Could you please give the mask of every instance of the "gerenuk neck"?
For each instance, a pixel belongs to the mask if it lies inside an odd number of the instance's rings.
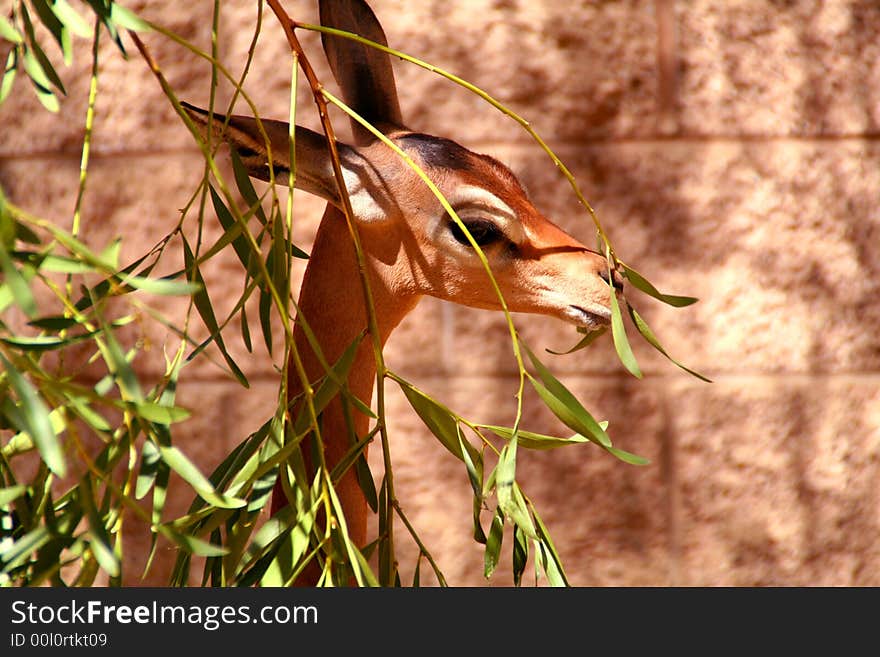
[[[339,210],[329,205],[320,224],[304,276],[299,299],[299,311],[306,320],[321,347],[325,361],[332,365],[368,326],[368,314],[355,251],[345,218]],[[386,280],[387,269],[377,262],[368,262],[367,269],[382,346],[393,330],[418,301],[418,296],[391,289]],[[361,548],[366,541],[367,505],[352,468],[336,485],[350,537]],[[320,420],[327,467],[332,468],[352,446],[341,402],[337,396],[324,410]],[[370,406],[377,371],[372,337],[365,333],[348,376],[349,391]],[[325,369],[311,347],[301,326],[298,322],[294,330],[294,342],[309,380],[313,383],[325,374]],[[352,408],[353,425],[358,436],[363,439],[369,428],[369,417]],[[291,366],[289,372],[289,394],[291,398],[302,392],[300,378]],[[276,487],[272,503],[272,514],[287,504],[283,492]],[[310,468],[310,460],[306,453],[306,464]]]

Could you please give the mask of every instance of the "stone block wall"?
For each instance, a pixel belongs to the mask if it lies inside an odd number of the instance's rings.
[[[685,310],[665,307],[636,292],[630,297],[672,355],[712,378],[710,385],[689,377],[632,335],[645,378],[637,381],[619,365],[609,336],[578,355],[544,359],[595,415],[607,419],[616,445],[651,458],[651,465],[637,469],[589,448],[522,454],[518,473],[556,542],[571,582],[576,585],[880,585],[880,60],[880,5],[870,0],[685,0],[531,1],[519,0],[372,0],[392,46],[469,79],[527,118],[572,171],[622,257],[665,291],[698,296],[701,302]],[[203,173],[202,158],[133,46],[127,63],[105,39],[89,185],[84,208],[84,237],[96,246],[122,235],[124,256],[137,256],[173,227]],[[385,352],[390,367],[471,419],[489,423],[512,422],[518,378],[501,316],[425,299],[391,338]],[[593,239],[591,225],[563,177],[523,130],[469,93],[417,67],[395,61],[403,113],[412,128],[454,138],[474,150],[495,154],[518,173],[541,211],[586,242]],[[44,112],[27,90],[19,87],[0,109],[0,184],[13,201],[42,216],[68,222],[74,202],[90,63],[87,42],[81,41],[73,66],[61,72],[69,91],[58,117]],[[471,538],[471,495],[465,471],[427,432],[397,389],[388,384],[389,419],[398,498],[452,585],[482,585],[482,550]],[[227,341],[253,384],[245,391],[207,360],[186,369],[179,399],[195,416],[178,428],[176,440],[207,471],[272,412],[277,382],[272,360],[261,348],[248,355],[233,332]],[[267,9],[246,88],[266,117],[287,117],[290,69],[284,36]],[[180,98],[206,104],[211,67],[157,33],[144,38]],[[208,50],[212,4],[159,1],[128,5]],[[256,3],[222,2],[221,59],[237,77],[252,40]],[[568,347],[577,337],[572,329],[548,318],[516,317],[517,326],[533,349]],[[207,270],[209,290],[218,306],[230,308],[240,294],[241,275],[232,255]],[[146,321],[139,329],[154,351],[138,364],[145,373],[161,374],[163,344],[174,344],[160,328]],[[307,248],[323,204],[298,193],[297,235]],[[547,434],[566,431],[535,399],[527,399],[524,427]],[[298,20],[316,22],[313,4],[290,0],[286,9]],[[164,552],[148,584],[163,584],[174,555]],[[401,541],[402,577],[410,578],[417,550]],[[314,34],[303,38],[321,75],[329,81]],[[298,95],[302,124],[318,126],[303,88]],[[504,562],[489,584],[509,584],[509,542]],[[379,449],[372,450],[374,472],[381,473]],[[184,305],[168,302],[165,312],[181,313]],[[143,563],[137,545],[130,559]]]

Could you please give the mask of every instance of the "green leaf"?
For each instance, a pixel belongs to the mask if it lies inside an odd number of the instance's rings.
[[[217,345],[227,364],[236,378],[243,387],[250,388],[247,378],[229,354],[226,349],[204,281],[188,242],[184,237],[183,241],[184,253],[184,260],[187,271],[191,276],[192,281],[200,287],[192,296],[193,302],[211,334],[213,340]],[[188,358],[192,358],[195,354],[191,354]]]
[[[0,338],[0,341],[23,351],[45,351],[59,348],[72,343],[71,341],[55,336],[14,336],[7,338]]]
[[[563,568],[561,560],[550,535],[546,527],[537,512],[532,507],[532,510],[540,540],[541,563],[545,573],[551,586],[568,586],[568,582]]]
[[[152,402],[137,402],[134,405],[139,415],[146,420],[160,424],[167,425],[184,420],[190,417],[191,413],[187,410],[180,407],[172,406],[168,406]]]
[[[0,508],[19,498],[27,490],[27,486],[23,485],[16,485],[7,487],[0,488]]]
[[[0,14],[0,38],[2,38],[13,43],[18,44],[22,43],[23,39],[21,35],[9,21],[6,17]]]
[[[662,346],[657,338],[645,321],[630,304],[627,304],[628,312],[636,328],[645,339],[650,344],[668,359],[677,366],[695,377],[711,384],[711,380],[703,375],[685,366],[681,363],[670,356]]]
[[[77,320],[71,317],[57,316],[50,316],[46,317],[40,318],[28,322],[28,325],[40,329],[54,331],[60,331],[68,329],[78,324]]]
[[[10,258],[5,246],[0,242],[0,268],[2,268],[5,280],[4,285],[8,287],[17,305],[27,317],[32,318],[37,314],[37,306],[29,285],[22,273],[14,264]]]
[[[99,342],[99,347],[116,384],[125,397],[136,402],[143,400],[143,395],[138,378],[131,366],[129,358],[123,353],[122,348],[109,326],[103,325],[103,346]],[[134,351],[129,355],[133,357]]]
[[[156,478],[159,464],[161,463],[161,454],[155,444],[149,440],[145,440],[142,450],[140,471],[137,478],[135,492],[135,498],[140,499],[145,496],[152,486]]]
[[[113,2],[110,6],[110,18],[113,23],[119,27],[134,31],[142,32],[151,30],[150,24],[131,11],[122,6],[117,2]]]
[[[584,336],[577,344],[565,351],[555,351],[548,348],[546,351],[554,355],[565,355],[573,353],[583,349],[589,346],[598,338],[606,333],[607,329],[603,327],[597,330],[591,331]]]
[[[201,288],[200,284],[188,281],[177,281],[165,278],[155,279],[132,275],[122,277],[123,283],[152,294],[167,296],[188,296],[199,292]]]
[[[9,54],[7,58],[3,74],[2,80],[0,80],[0,105],[4,102],[11,92],[17,71],[17,50],[13,49]]]
[[[60,78],[48,58],[40,47],[36,42],[32,41],[31,47],[25,51],[23,59],[26,71],[37,87],[51,95],[51,87],[53,86],[66,95],[66,91]]]
[[[499,506],[512,521],[532,538],[537,538],[534,526],[515,479],[517,447],[517,439],[513,438],[502,450],[496,468],[496,489]]]
[[[528,548],[528,540],[525,532],[519,526],[515,526],[513,533],[513,554],[512,558],[513,566],[513,575],[514,585],[518,587],[521,586],[522,576],[527,564],[529,551]]]
[[[15,221],[15,237],[23,242],[35,245],[42,246],[42,241],[38,235],[29,227],[20,221]],[[5,203],[5,199],[0,198],[0,206],[4,205]],[[0,209],[0,215],[4,214],[4,210],[1,206]]]
[[[242,305],[240,312],[240,329],[244,346],[249,353],[253,353],[253,347],[250,333],[250,329],[245,305]]]
[[[53,473],[63,477],[66,473],[66,464],[63,449],[53,429],[48,409],[33,387],[21,374],[1,353],[0,358],[6,370],[11,385],[18,397],[25,425],[24,429],[34,441],[42,459]]]
[[[18,567],[28,560],[33,552],[37,551],[53,538],[46,526],[42,525],[29,532],[11,544],[5,545],[0,545],[0,561],[3,565],[3,570],[8,572]]]
[[[612,287],[610,298],[611,302],[612,320],[612,334],[614,343],[618,356],[622,363],[631,374],[637,378],[642,378],[642,373],[637,362],[627,338],[619,305],[614,289]]]
[[[175,531],[165,526],[159,526],[155,529],[161,533],[184,549],[188,553],[203,557],[215,557],[222,556],[228,553],[228,549],[224,547],[215,545],[211,543],[190,535],[186,535]]]
[[[537,381],[529,374],[529,380],[548,408],[567,426],[579,434],[586,437],[603,446],[611,446],[611,440],[604,428],[592,416],[566,387],[552,375],[527,346],[523,345],[542,382]]]
[[[65,49],[65,45],[66,41],[64,36],[65,26],[55,15],[46,0],[31,0],[31,3],[36,11],[42,23],[46,27],[56,40],[64,55],[66,62],[69,55],[69,50]]]
[[[223,200],[213,186],[209,186],[209,191],[212,201],[213,206],[219,222],[223,227],[225,232],[223,238],[226,238],[227,243],[231,243],[240,261],[249,272],[249,264],[251,257],[251,247],[246,239],[242,234],[242,225],[236,221],[231,212],[227,207]]]
[[[525,448],[537,450],[544,450],[557,448],[575,444],[581,444],[592,441],[581,434],[576,434],[568,438],[561,438],[539,434],[518,429],[517,434],[519,444]],[[508,440],[512,438],[513,434],[513,428],[490,425],[476,425],[494,433],[500,437]]]
[[[92,35],[92,30],[87,22],[68,4],[66,0],[54,0],[52,10],[61,22],[72,32],[80,37],[87,38]]]
[[[212,484],[190,460],[176,447],[158,446],[162,459],[167,465],[191,485],[197,494],[210,504],[221,508],[232,509],[245,506],[246,500],[225,496],[217,492]]]
[[[634,465],[642,466],[650,464],[650,460],[646,458],[636,455],[614,447],[606,447],[607,451],[622,461]]]
[[[684,307],[695,303],[699,300],[693,297],[669,295],[660,293],[651,283],[635,270],[621,262],[619,264],[623,267],[625,276],[632,285],[652,297],[674,307]]]
[[[94,497],[94,490],[91,475],[87,474],[80,480],[80,485],[76,488],[78,500],[88,519],[89,527],[86,533],[91,551],[99,565],[112,577],[118,577],[121,569],[120,561],[110,545],[110,536],[95,504]]]
[[[105,264],[106,268],[110,270],[115,271],[119,269],[119,259],[121,250],[122,242],[121,238],[116,238],[107,245],[98,255],[98,260]]]
[[[239,191],[242,197],[248,206],[263,225],[267,224],[267,218],[261,206],[260,200],[251,181],[250,176],[236,149],[232,148],[230,151],[231,161],[233,169],[234,178]]]
[[[261,286],[259,296],[258,311],[261,329],[267,351],[271,356],[273,349],[272,326],[271,320],[272,296],[269,290],[268,286]]]
[[[503,539],[503,531],[504,515],[499,506],[495,512],[484,552],[484,575],[488,580],[496,569],[499,560]]]
[[[95,271],[95,268],[87,263],[75,258],[54,255],[48,254],[40,262],[39,269],[52,272],[76,274],[90,273]]]
[[[478,498],[482,498],[483,459],[479,452],[476,451],[477,459],[472,458],[471,452],[476,450],[469,449],[465,444],[467,442],[462,433],[459,426],[456,425],[462,459],[465,464],[468,476],[470,482],[474,493]]]
[[[463,460],[462,451],[462,445],[459,441],[458,420],[457,416],[444,406],[440,404],[410,384],[400,379],[396,379],[410,404],[434,436],[436,436],[444,447],[460,460]]]

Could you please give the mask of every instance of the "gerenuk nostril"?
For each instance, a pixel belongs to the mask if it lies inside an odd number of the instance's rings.
[[[601,270],[598,275],[607,283],[611,285],[619,292],[623,290],[624,284],[622,275],[616,270],[610,271],[610,281],[609,278],[609,271],[606,269]]]

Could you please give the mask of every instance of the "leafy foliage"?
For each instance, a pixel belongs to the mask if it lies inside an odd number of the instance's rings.
[[[292,207],[283,210],[273,186],[260,197],[233,153],[234,181],[224,181],[208,147],[189,124],[205,156],[206,175],[183,212],[197,215],[197,236],[182,231],[182,220],[148,252],[124,265],[119,260],[121,242],[90,246],[81,234],[79,202],[69,229],[33,215],[0,195],[0,439],[0,583],[7,585],[93,585],[101,575],[112,585],[122,585],[126,571],[125,519],[136,516],[149,526],[152,551],[170,543],[179,550],[170,585],[288,585],[311,563],[320,568],[322,584],[401,585],[391,533],[398,521],[420,550],[412,584],[420,585],[424,560],[442,585],[447,580],[394,497],[390,451],[378,491],[362,454],[368,442],[385,431],[384,407],[374,413],[348,391],[345,381],[354,360],[355,342],[299,400],[288,400],[286,381],[297,358],[290,336],[295,315],[291,259],[309,256],[291,240]],[[513,580],[520,585],[528,563],[551,585],[568,585],[564,569],[547,528],[516,478],[517,464],[527,450],[596,447],[629,464],[644,465],[647,460],[614,447],[605,422],[598,421],[520,338],[508,313],[507,320],[520,375],[517,421],[510,428],[471,421],[379,363],[380,396],[385,382],[397,384],[424,425],[462,465],[473,492],[473,537],[485,547],[485,577],[491,577],[500,563],[506,525],[510,527]],[[256,294],[259,326],[267,351],[273,352],[273,326],[285,331],[277,408],[258,430],[243,439],[212,472],[204,474],[175,439],[175,428],[192,414],[175,403],[182,369],[214,349],[222,358],[221,366],[246,389],[250,382],[226,345],[225,331],[235,322],[248,353],[254,349],[246,303]],[[93,39],[92,93],[86,123],[79,199],[85,186],[98,72],[98,38],[105,31],[125,56],[125,36],[149,28],[188,48],[181,38],[146,22],[111,0],[87,0],[95,26],[65,0],[15,1],[10,16],[0,16],[0,51],[5,57],[0,103],[11,95],[16,75],[24,75],[46,109],[56,112],[65,87],[46,54],[46,47],[58,47],[68,65],[75,54],[74,37]],[[333,471],[321,466],[307,477],[300,448],[304,441],[319,443],[320,414],[334,397],[376,419],[370,435],[353,437],[351,451]],[[352,467],[379,518],[380,536],[362,549],[350,541],[335,488],[340,475]],[[152,381],[139,372],[137,359],[154,358],[125,328],[151,317],[180,339],[179,348],[164,357],[164,373]],[[202,272],[205,263],[220,256],[238,261],[243,278],[241,296],[226,317],[218,313]],[[624,315],[612,288],[613,340],[624,367],[638,377],[642,375],[625,332],[626,315],[645,341],[669,357],[642,317],[626,302]],[[573,435],[549,436],[521,429],[519,420],[526,384]],[[687,306],[696,299],[662,294],[638,272],[619,261],[587,202],[612,267],[620,267],[632,286],[673,307]],[[185,514],[169,519],[166,507],[173,473],[191,491],[192,502]],[[163,316],[150,300],[173,295],[190,301],[181,326]],[[262,513],[278,480],[291,504],[267,520]],[[224,230],[212,245],[201,241],[208,203]],[[465,86],[525,127],[529,125],[483,91],[431,66],[431,70]],[[183,268],[164,275],[155,274],[178,242]],[[252,105],[238,82],[217,63],[216,52],[208,56],[216,72]],[[188,121],[157,63],[150,65],[184,122]],[[586,334],[567,354],[589,346],[600,334]],[[209,337],[196,341],[192,324],[198,320]],[[327,102],[342,104],[325,90],[312,89]],[[428,67],[424,62],[386,48],[401,58]],[[194,557],[202,561],[201,575],[194,572]],[[380,568],[374,573],[369,560],[375,554]],[[149,51],[132,35],[143,58]],[[538,140],[558,166],[562,163]]]

